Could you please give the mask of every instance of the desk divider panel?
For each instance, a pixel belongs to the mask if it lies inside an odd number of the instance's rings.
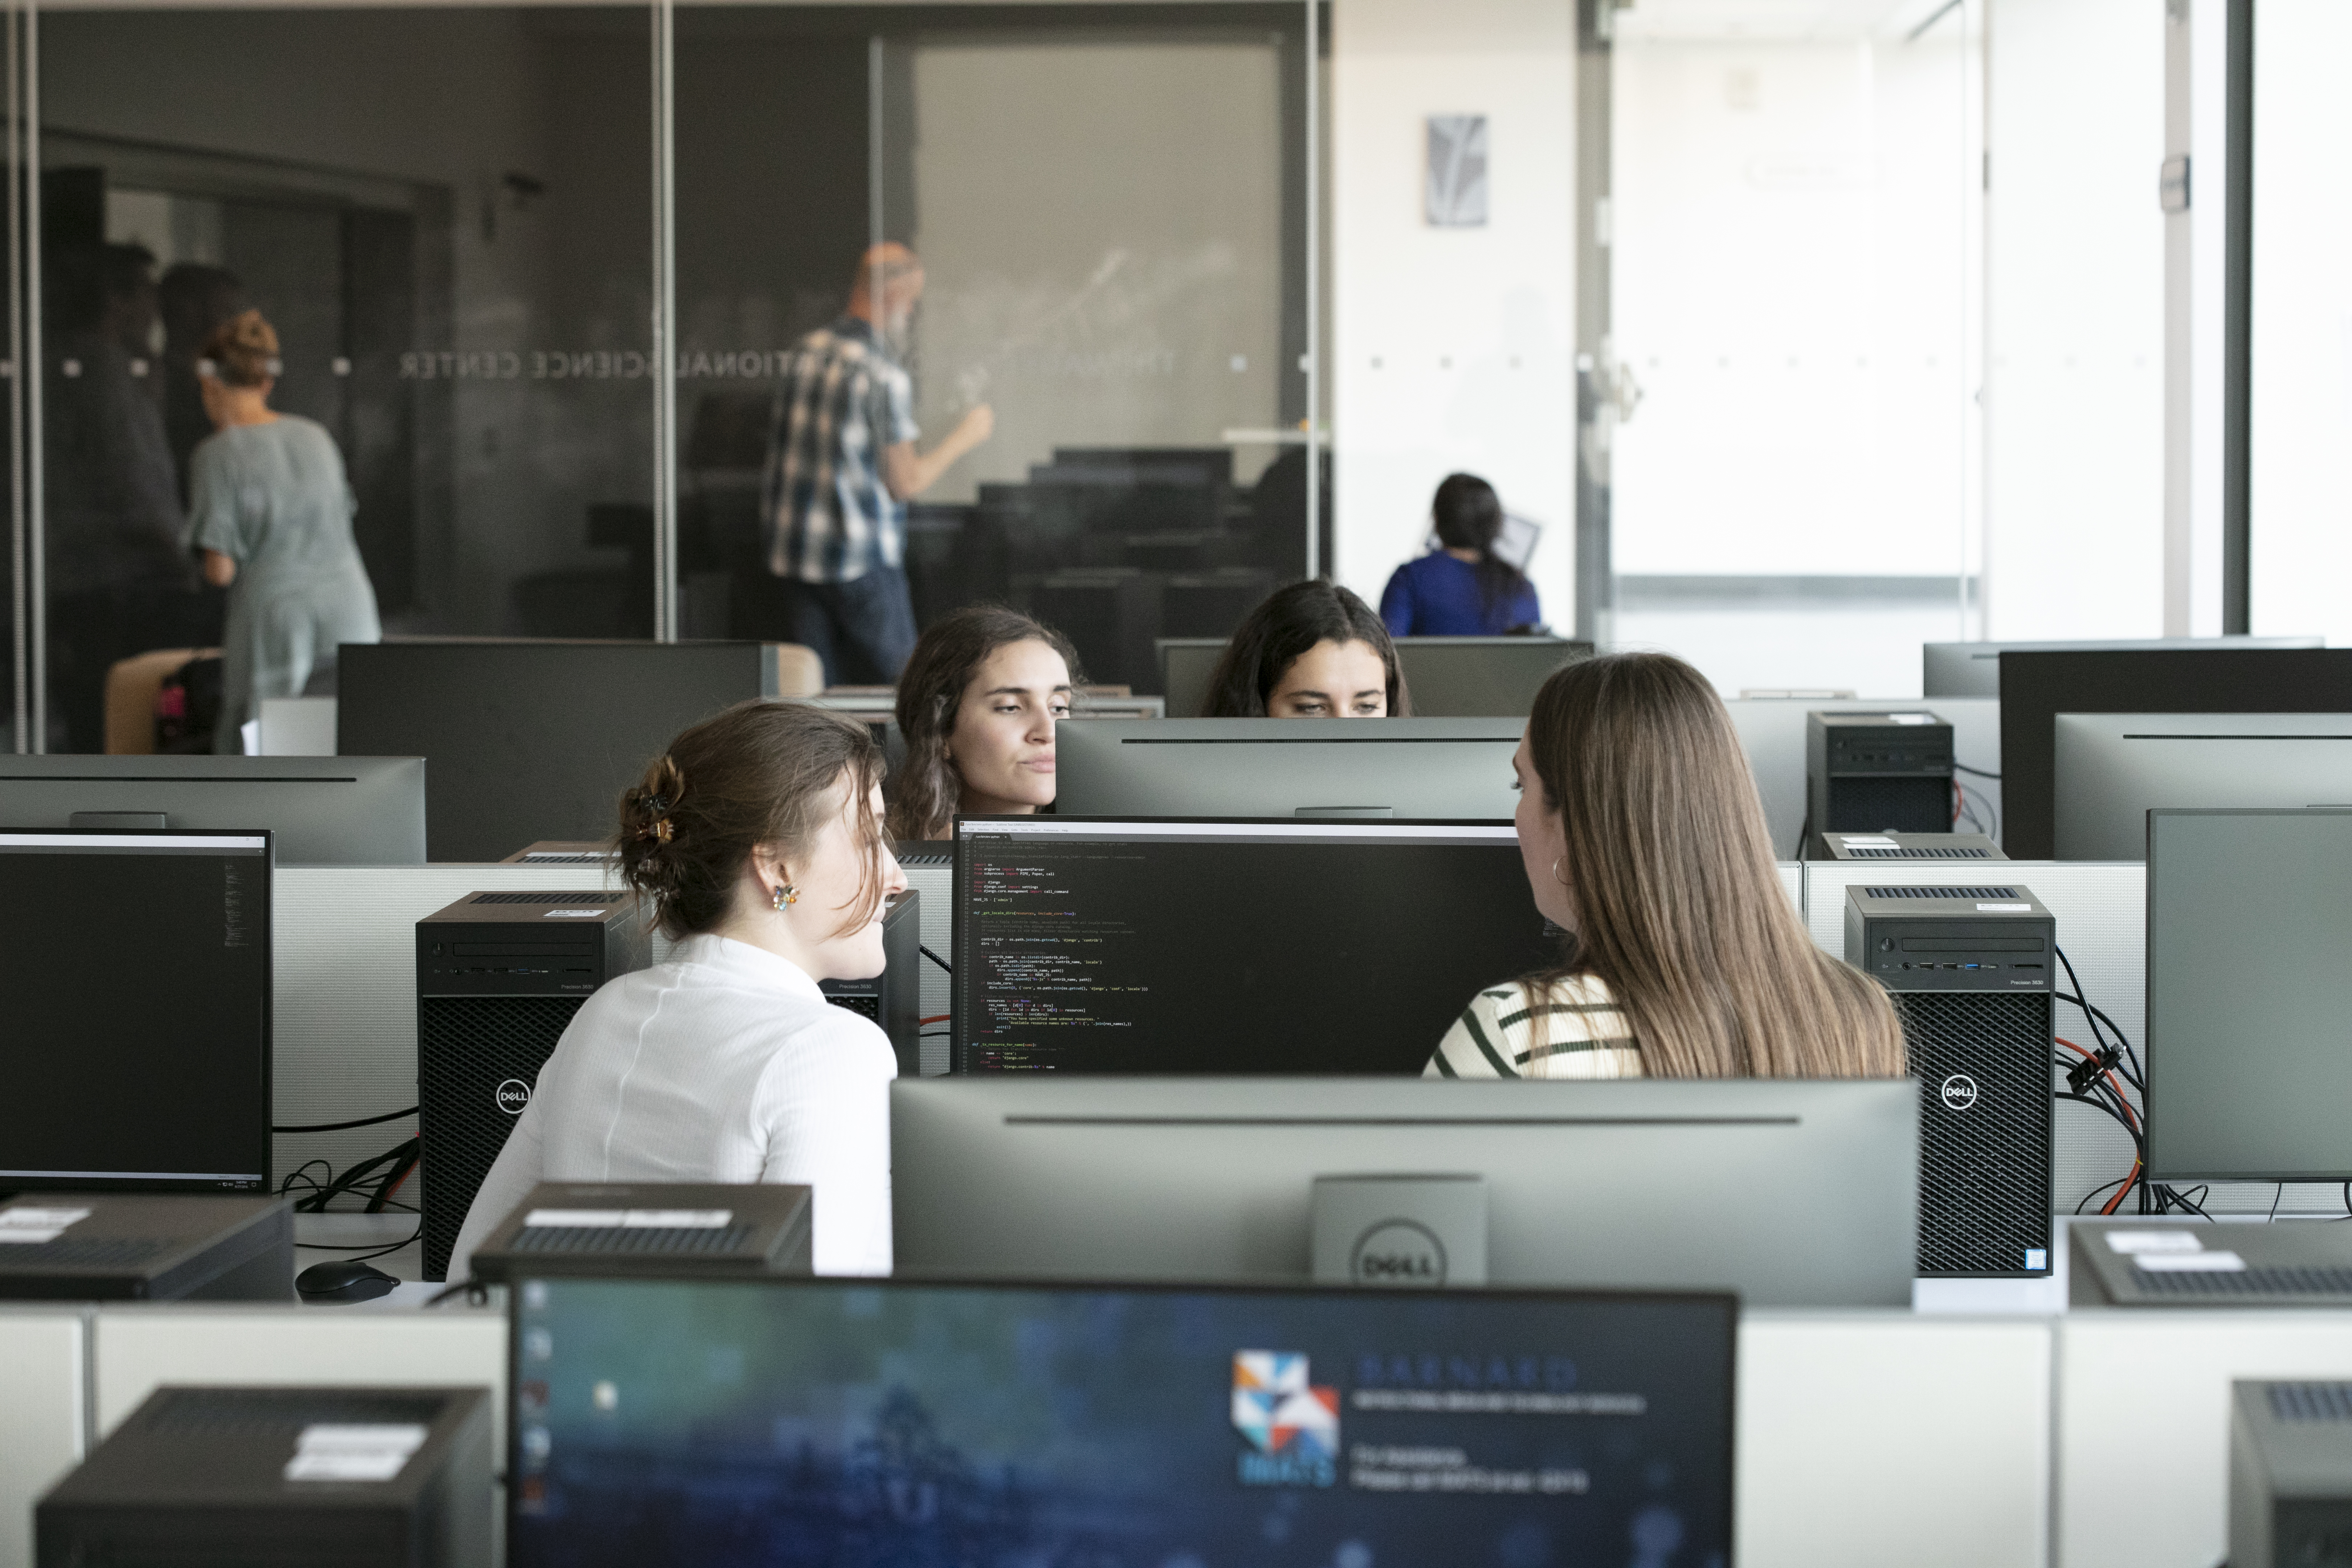
[[[278,1126],[331,1123],[373,1116],[417,1104],[415,922],[475,890],[560,890],[615,886],[606,867],[448,863],[412,867],[279,867],[274,879],[275,1119]],[[416,1120],[409,1119],[332,1133],[279,1134],[274,1141],[273,1181],[279,1184],[305,1160],[326,1159],[338,1172],[414,1136]],[[667,943],[656,941],[656,962],[667,955]]]
[[[2054,1415],[2057,1474],[2055,1549],[2063,1568],[2212,1568],[2226,1556],[2231,1383],[2239,1379],[2336,1381],[2352,1379],[2352,1312],[2286,1310],[2124,1310],[2099,1309],[2075,1311],[2056,1321]]]
[[[52,1306],[0,1306],[0,1568],[29,1568],[34,1562],[32,1509],[41,1495],[82,1459],[89,1445],[84,1411],[87,1324],[83,1308],[61,1303]]]
[[[1742,1313],[1737,1401],[1735,1541],[1741,1568],[1819,1568],[1902,1563],[1906,1568],[2038,1568],[2049,1561],[2052,1327],[2047,1320],[1916,1317],[1906,1313],[1750,1311]]]

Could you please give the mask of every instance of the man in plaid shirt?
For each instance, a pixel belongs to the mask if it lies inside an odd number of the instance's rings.
[[[985,404],[968,410],[950,435],[928,453],[918,453],[911,380],[887,346],[902,336],[926,281],[920,263],[908,247],[892,241],[870,247],[861,264],[844,318],[803,338],[787,359],[766,466],[761,510],[768,567],[782,582],[786,610],[785,637],[819,653],[828,682],[894,683],[914,646],[917,631],[904,566],[906,502],[931,488],[951,464],[992,435],[993,413]]]

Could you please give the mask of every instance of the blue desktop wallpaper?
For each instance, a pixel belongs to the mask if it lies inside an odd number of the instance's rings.
[[[511,1561],[517,1568],[819,1563],[829,1568],[1392,1568],[1431,1563],[1721,1568],[1729,1561],[1731,1302],[1727,1299],[1540,1297],[1462,1292],[1054,1289],[812,1280],[745,1282],[556,1280],[525,1283],[518,1295]]]

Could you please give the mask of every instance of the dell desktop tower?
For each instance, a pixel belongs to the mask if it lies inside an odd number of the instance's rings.
[[[1926,1277],[2038,1277],[2051,1268],[2054,919],[2025,887],[1990,883],[1979,886],[1856,886],[1849,889],[1845,915],[1845,958],[1887,988],[1902,1022],[1911,1074],[1921,1085],[1918,1273]]]
[[[530,1099],[541,1069],[580,1006],[605,982],[649,964],[650,935],[632,895],[598,891],[478,891],[419,921],[416,928],[417,1034],[421,1201],[425,1277],[441,1281],[474,1196]]]
[[[882,917],[886,967],[882,974],[869,978],[823,981],[819,986],[832,1004],[872,1019],[889,1037],[901,1077],[912,1078],[920,1075],[919,1047],[920,936],[919,895],[912,889],[887,899]]]
[[[1954,826],[1953,733],[1950,724],[1926,711],[1863,713],[1812,711],[1807,715],[1807,817],[1811,833],[1862,832],[1949,833]]]

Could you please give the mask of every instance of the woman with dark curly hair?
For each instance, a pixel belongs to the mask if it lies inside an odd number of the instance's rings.
[[[531,1097],[473,1202],[451,1258],[450,1279],[465,1279],[473,1249],[541,1181],[807,1184],[814,1191],[812,1259],[819,1274],[887,1274],[892,1265],[887,1092],[898,1068],[889,1040],[872,1021],[827,1001],[818,982],[882,973],[882,901],[908,885],[882,835],[881,753],[865,727],[803,704],[740,703],[681,733],[621,802],[617,843],[623,877],[675,945],[665,962],[607,983],[576,1014],[540,1074]]]
[[[974,606],[952,612],[924,631],[898,681],[897,716],[907,752],[887,784],[889,831],[898,840],[944,839],[958,815],[1024,815],[1052,804],[1056,795],[1055,725],[1068,715],[1079,663],[1074,646],[1062,634],[1016,612],[995,606]]]
[[[1328,581],[1310,578],[1279,589],[1252,611],[1232,637],[1210,679],[1202,717],[1350,718],[1402,717],[1410,713],[1410,699],[1392,641],[1381,618],[1357,594]]]

